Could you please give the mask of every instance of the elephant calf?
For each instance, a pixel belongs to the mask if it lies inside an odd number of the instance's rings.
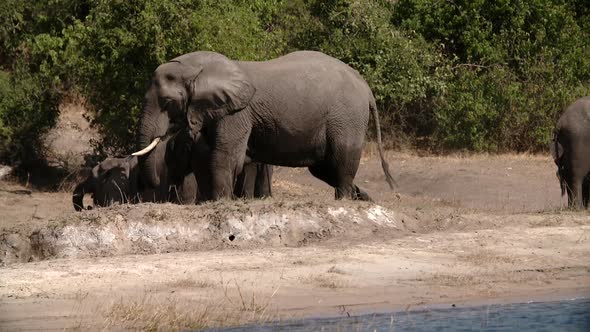
[[[590,97],[584,97],[576,101],[567,108],[561,116],[557,123],[551,145],[551,153],[558,168],[557,174],[562,190],[562,195],[567,192],[568,198],[568,206],[575,208],[588,207],[590,192]]]
[[[91,174],[75,188],[72,199],[75,210],[80,211],[84,209],[83,200],[85,194],[92,194],[94,207],[105,207],[117,203],[136,203],[144,201],[153,202],[171,202],[181,204],[194,204],[197,197],[197,185],[195,177],[192,173],[181,177],[181,182],[175,184],[170,179],[161,183],[166,188],[143,188],[142,181],[139,176],[138,157],[131,156],[124,158],[107,158],[92,169]],[[246,198],[259,198],[271,196],[272,166],[254,163],[245,166],[243,171],[236,180],[234,196]]]
[[[83,200],[85,194],[91,194],[93,199],[94,206],[108,206],[116,202],[120,203],[133,202],[137,199],[137,158],[133,157],[125,158],[107,158],[93,168],[90,175],[82,182],[78,184],[75,188],[72,199],[75,210],[78,211],[84,209]]]
[[[160,202],[171,202],[181,204],[194,204],[197,196],[197,190],[196,179],[192,173],[181,176],[179,181],[174,182],[170,179],[163,181],[160,188],[145,188],[139,175],[138,158],[133,156],[123,158],[107,158],[92,169],[91,174],[75,188],[72,199],[74,207],[78,211],[84,209],[83,200],[85,194],[92,194],[94,207],[105,207],[117,203]],[[164,174],[169,170],[162,167]]]

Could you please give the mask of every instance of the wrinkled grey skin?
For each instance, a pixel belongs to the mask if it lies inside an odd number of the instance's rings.
[[[558,121],[554,133],[553,139],[550,146],[551,153],[555,162],[558,167],[557,174],[562,190],[562,195],[567,192],[568,198],[568,206],[572,208],[588,208],[588,204],[590,195],[590,97],[584,97],[576,101],[567,108]]]
[[[72,199],[75,210],[78,211],[84,209],[83,200],[85,194],[91,194],[93,198],[93,202],[95,207],[108,206],[116,202],[121,203],[136,201],[137,197],[137,176],[138,172],[137,163],[137,159],[132,156],[127,158],[107,158],[93,168],[90,175],[82,182],[77,185],[74,191]]]
[[[383,157],[378,117],[374,97],[368,85],[356,71],[342,62],[319,52],[299,51],[273,60],[262,62],[233,61],[220,54],[212,52],[196,52],[183,55],[159,66],[155,71],[145,97],[139,128],[137,149],[142,149],[157,137],[166,137],[187,126],[195,143],[203,138],[210,148],[208,153],[193,152],[192,158],[200,161],[195,165],[206,165],[205,169],[194,167],[198,178],[203,170],[209,179],[208,199],[231,198],[234,188],[233,181],[248,161],[291,167],[307,167],[313,175],[335,188],[335,198],[370,199],[367,194],[353,183],[359,164],[370,113],[374,114],[382,165],[388,182],[393,188],[393,180]]]

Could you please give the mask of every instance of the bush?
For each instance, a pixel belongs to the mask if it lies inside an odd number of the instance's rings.
[[[79,54],[66,59],[69,66],[74,68],[82,90],[96,113],[95,121],[104,136],[102,145],[118,151],[129,152],[133,147],[135,127],[147,83],[152,73],[159,64],[182,54],[198,50],[208,50],[220,52],[232,58],[248,60],[261,60],[277,56],[281,50],[272,33],[265,30],[265,22],[268,18],[270,7],[262,1],[252,3],[248,1],[175,1],[147,0],[140,1],[102,2],[91,8],[84,22],[78,21],[65,31],[65,38],[71,46],[80,50]]]
[[[62,56],[60,49],[62,45],[61,30],[78,16],[83,16],[83,2],[73,1],[30,2],[14,0],[8,0],[0,3],[0,157],[0,161],[15,164],[34,162],[40,158],[40,138],[55,122],[58,112],[58,107],[63,91],[62,87],[68,88],[72,85],[64,84],[70,77],[60,66]]]
[[[590,9],[586,0],[561,1],[557,0],[448,1],[428,0],[252,0],[145,0],[111,1],[72,0],[32,1],[6,0],[0,4],[0,122],[0,159],[14,162],[35,156],[35,144],[27,145],[24,140],[37,141],[38,136],[54,123],[60,98],[72,92],[81,94],[94,112],[94,124],[104,137],[97,147],[101,152],[122,153],[132,150],[136,124],[147,82],[157,65],[178,55],[197,50],[217,51],[237,60],[264,60],[295,50],[319,50],[338,58],[356,68],[368,81],[376,97],[383,120],[382,125],[395,146],[406,145],[434,150],[463,149],[478,151],[539,151],[545,149],[555,122],[563,107],[583,95],[590,95]]]
[[[14,163],[34,161],[41,157],[39,137],[54,124],[57,113],[57,94],[51,91],[48,84],[19,66],[14,73],[0,71],[0,161],[7,163]]]
[[[390,1],[355,0],[341,0],[321,1],[308,1],[306,15],[297,15],[306,29],[292,29],[287,18],[280,21],[288,23],[285,27],[288,50],[311,49],[322,51],[343,61],[359,71],[368,82],[377,100],[382,116],[382,127],[393,146],[407,145],[425,141],[433,132],[433,105],[444,90],[446,85],[445,79],[447,68],[445,61],[436,48],[419,37],[411,38],[405,33],[392,27],[390,23],[394,7]]]
[[[441,47],[445,57],[451,61],[453,74],[448,81],[448,88],[439,107],[435,108],[438,138],[444,147],[486,151],[526,150],[539,151],[546,148],[552,128],[563,107],[582,96],[590,94],[590,35],[588,20],[588,5],[580,1],[569,3],[551,0],[458,1],[414,0],[400,0],[395,8],[392,22],[397,26]]]

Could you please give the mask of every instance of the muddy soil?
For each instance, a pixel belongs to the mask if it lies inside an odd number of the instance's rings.
[[[41,192],[9,182],[0,182],[0,262],[0,328],[8,330],[46,330],[116,328],[141,329],[180,329],[230,325],[318,315],[344,315],[438,305],[460,305],[590,296],[590,214],[565,210],[552,161],[546,156],[521,156],[419,157],[414,155],[390,153],[388,157],[399,186],[394,193],[387,187],[377,158],[371,154],[362,160],[356,182],[373,196],[375,203],[333,201],[334,191],[302,169],[279,168],[275,174],[272,200],[215,202],[191,207],[162,204],[126,205],[74,214],[69,192]]]

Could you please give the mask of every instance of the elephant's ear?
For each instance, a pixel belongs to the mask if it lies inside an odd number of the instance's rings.
[[[256,90],[243,71],[239,68],[237,64],[224,57],[209,62],[191,67],[193,75],[189,80],[189,86],[191,109],[199,111],[224,110],[230,113],[243,109],[247,107]]]

